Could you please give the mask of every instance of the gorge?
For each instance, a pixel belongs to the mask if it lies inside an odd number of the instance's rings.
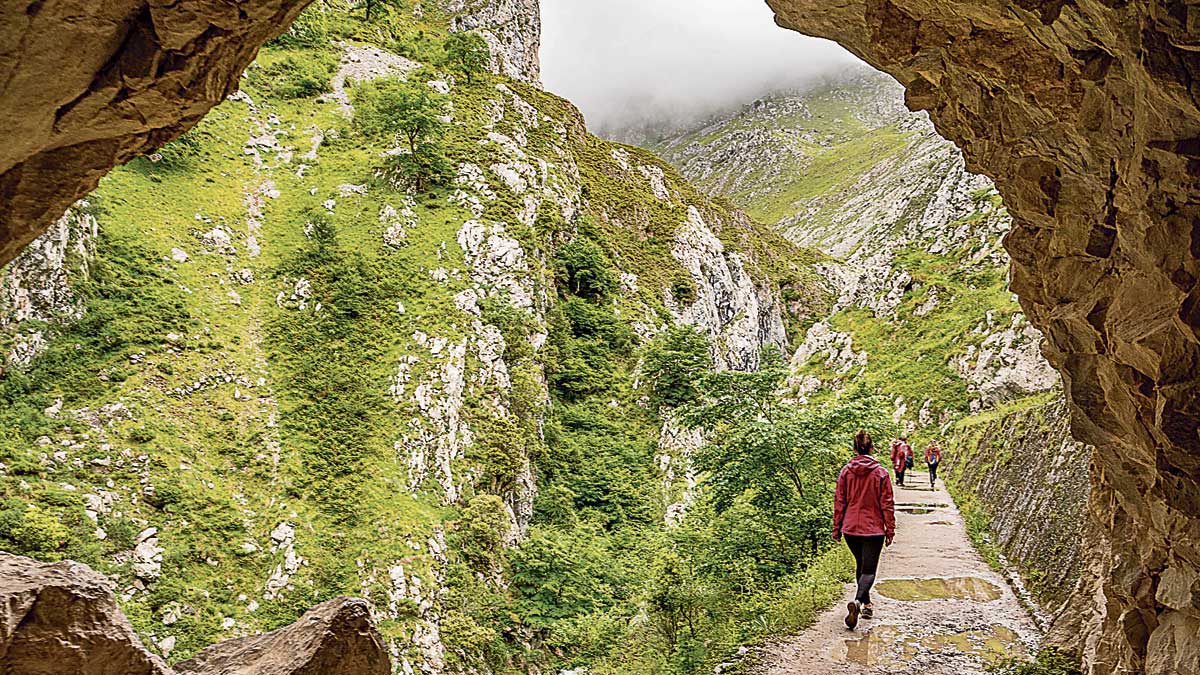
[[[675,424],[642,375],[657,353],[698,355],[677,328],[693,326],[716,370],[752,371],[789,352],[788,396],[814,405],[839,398],[853,379],[889,393],[891,423],[936,427],[965,444],[1031,438],[1016,451],[1054,451],[1091,471],[1077,558],[1079,579],[1050,635],[1094,673],[1200,673],[1200,440],[1196,408],[1200,234],[1200,9],[1180,2],[1072,3],[770,0],[782,26],[834,39],[898,80],[916,117],[869,94],[895,85],[866,77],[829,95],[768,99],[717,127],[659,140],[652,153],[588,136],[577,110],[538,88],[536,2],[391,3],[372,21],[358,4],[203,1],[107,5],[86,16],[55,3],[5,3],[3,117],[16,132],[0,167],[2,262],[51,229],[4,272],[2,292],[4,547],[43,559],[82,559],[108,577],[138,636],[172,663],[205,652],[210,643],[282,627],[337,593],[366,597],[379,630],[361,629],[400,673],[572,667],[615,662],[608,650],[630,605],[675,608],[656,617],[686,624],[690,599],[642,593],[687,574],[689,536],[710,547],[735,531],[715,513],[702,530],[672,529],[694,507],[699,437]],[[390,144],[353,121],[369,103],[369,81],[404,78],[444,97],[446,185],[413,191],[385,167]],[[736,611],[712,623],[708,651],[689,648],[674,623],[643,627],[669,636],[686,669],[719,660],[749,638]],[[450,29],[483,35],[494,72],[472,82],[443,59]],[[899,325],[919,335],[930,362],[912,361],[891,336]],[[660,643],[631,641],[623,666],[638,670]],[[965,465],[955,479],[985,502],[993,492]],[[1020,312],[1006,292],[1005,256],[994,244],[1003,231]],[[1039,349],[1063,376],[1065,403],[1059,403]],[[1009,553],[1027,551],[1002,521],[993,525]],[[795,155],[777,145],[779,129],[799,129]],[[64,68],[64,35],[86,47]],[[1012,431],[1022,417],[1040,419],[1034,433]],[[808,563],[808,583],[820,586],[821,562]],[[1079,448],[1063,437],[1065,404]],[[849,97],[859,117],[833,111]],[[245,75],[259,45],[280,32]]]

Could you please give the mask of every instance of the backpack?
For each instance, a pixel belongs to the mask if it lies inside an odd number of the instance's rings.
[[[906,457],[905,464],[906,468],[913,468],[914,462],[912,454],[907,454]]]

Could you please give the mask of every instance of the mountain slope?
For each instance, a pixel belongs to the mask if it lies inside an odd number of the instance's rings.
[[[902,88],[886,76],[865,69],[806,91],[763,98],[738,112],[658,142],[653,147],[699,185],[723,195],[794,242],[823,251],[830,259],[819,267],[834,293],[833,313],[812,326],[793,357],[797,395],[804,397],[860,380],[895,397],[897,418],[922,427],[1002,401],[1054,388],[1058,378],[1038,353],[1041,336],[1026,323],[1006,285],[1007,257],[998,243],[1011,223],[988,179],[968,173],[956,147],[938,136],[924,115],[909,113],[902,104]]]
[[[41,559],[81,559],[110,577],[140,635],[174,661],[215,641],[285,625],[309,606],[340,593],[369,599],[400,673],[523,671],[629,654],[620,633],[653,587],[652,562],[668,552],[666,515],[678,519],[690,503],[689,450],[646,403],[637,363],[671,326],[695,326],[718,368],[751,369],[823,300],[811,254],[691,187],[659,158],[589,136],[576,109],[535,85],[536,7],[526,3],[378,3],[369,21],[360,5],[318,2],[283,37],[263,50],[238,91],[183,138],[110,174],[51,234],[5,270],[0,295],[0,501],[0,546]],[[353,121],[368,82],[391,77],[446,97],[446,132],[438,141],[451,169],[443,184],[420,190],[394,169],[401,141],[372,136]],[[443,47],[450,27],[476,29],[491,43],[494,74],[464,75],[445,63]],[[665,659],[651,630],[639,643],[647,664]]]

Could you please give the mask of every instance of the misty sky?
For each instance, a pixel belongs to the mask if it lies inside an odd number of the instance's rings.
[[[602,133],[648,120],[669,118],[694,120],[753,99],[774,89],[801,86],[811,78],[849,67],[858,61],[838,45],[777,27],[764,0],[541,0],[543,23],[542,78],[547,89],[569,99],[582,109],[593,132]]]

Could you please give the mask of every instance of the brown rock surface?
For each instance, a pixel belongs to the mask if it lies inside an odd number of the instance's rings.
[[[337,598],[313,607],[295,623],[273,632],[223,642],[205,649],[192,659],[175,665],[178,675],[388,675],[391,671],[386,646],[371,621],[367,603],[361,599]]]
[[[50,564],[42,563],[24,557],[0,553],[0,671],[8,675],[170,675],[170,671],[162,660],[145,649],[117,605],[104,577],[84,565],[70,561]]]
[[[294,675],[388,675],[391,671],[386,646],[371,622],[368,604],[361,599],[337,598],[316,606],[293,624],[272,632],[218,643],[172,669],[143,646],[119,608],[104,577],[87,566],[76,562],[43,563],[24,557],[0,552],[0,673],[7,675]]]
[[[264,41],[283,31],[310,0],[111,0],[103,2],[0,0],[0,123],[5,139],[0,145],[0,266],[12,259],[16,253],[62,215],[68,206],[94,188],[100,177],[112,167],[158,147],[185,131],[236,88],[241,74]]]
[[[1200,593],[1185,601],[1176,581],[1200,570],[1200,241],[1200,5],[1178,0],[1058,1],[1003,0],[768,0],[782,26],[836,40],[905,84],[909,107],[928,110],[939,131],[962,146],[971,170],[993,177],[1015,219],[1006,246],[1013,257],[1012,284],[1030,318],[1048,336],[1048,359],[1063,372],[1071,402],[1075,436],[1096,446],[1089,511],[1091,530],[1086,533],[1083,656],[1090,673],[1200,673]],[[1167,571],[1171,591],[1160,592]]]

